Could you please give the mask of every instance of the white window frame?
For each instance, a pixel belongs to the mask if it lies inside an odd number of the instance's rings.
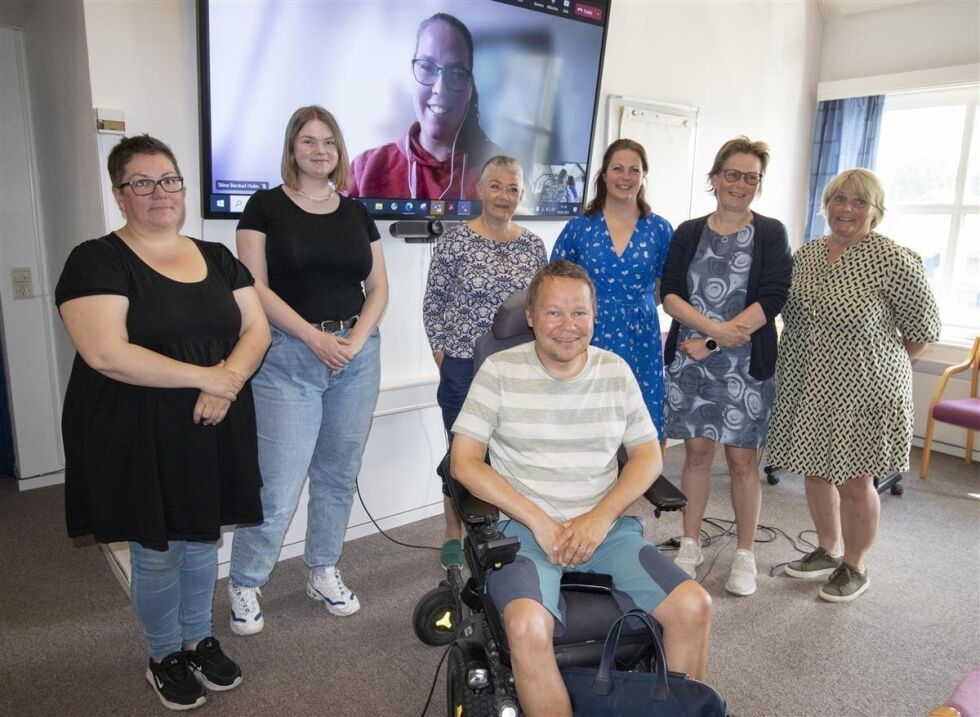
[[[938,287],[950,287],[953,281],[957,248],[966,215],[980,214],[980,203],[965,203],[964,198],[974,124],[976,120],[978,97],[978,86],[953,89],[929,90],[886,94],[883,116],[891,111],[948,106],[964,106],[965,112],[960,147],[959,164],[957,170],[952,203],[940,204],[899,204],[888,202],[886,220],[899,216],[928,215],[950,216],[950,221],[940,278],[933,283]],[[944,319],[942,337],[943,343],[958,345],[971,345],[979,327],[949,324]],[[948,300],[940,289],[938,298],[942,309]]]
[[[942,90],[959,91],[972,91],[975,99],[980,89],[980,63],[939,68],[818,83],[817,100],[822,101],[874,95],[886,95],[890,101],[893,96],[907,95],[912,99],[916,93]],[[959,221],[952,221],[946,254],[955,260],[955,255],[947,252],[954,249],[962,224],[962,217],[975,211],[971,209],[972,205],[963,205],[962,201],[966,178],[966,164],[970,155],[965,151],[961,151],[961,162],[957,175],[957,189],[956,200],[959,204]],[[970,345],[979,327],[944,327],[940,344],[953,347],[966,347]],[[969,144],[972,124],[967,122],[964,129],[964,142]],[[901,213],[901,205],[889,205],[888,212]],[[922,205],[915,206],[916,213],[927,213]],[[943,272],[952,271],[952,261],[948,261]],[[948,209],[942,211],[930,208],[930,212],[950,214]],[[969,116],[975,120],[975,113]],[[976,112],[975,104],[971,112]]]

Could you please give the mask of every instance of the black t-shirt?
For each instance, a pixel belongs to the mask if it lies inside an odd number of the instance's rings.
[[[369,275],[373,264],[371,243],[381,238],[364,205],[357,201],[341,196],[337,210],[329,214],[315,214],[304,211],[291,200],[280,186],[273,189],[256,191],[248,200],[237,228],[258,231],[266,235],[265,246],[269,287],[305,320],[311,322],[347,319],[358,314],[364,303],[362,283]]]

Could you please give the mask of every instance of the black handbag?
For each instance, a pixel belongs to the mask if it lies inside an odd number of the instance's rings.
[[[639,609],[633,609],[616,620],[610,629],[606,639],[599,668],[567,667],[561,670],[570,699],[575,717],[596,717],[600,716],[635,717],[645,716],[668,717],[726,717],[726,703],[715,690],[706,684],[680,673],[669,672],[659,631],[648,614]],[[631,672],[615,670],[615,654],[623,623],[628,619],[633,619],[645,625],[651,637],[657,661],[657,672]]]

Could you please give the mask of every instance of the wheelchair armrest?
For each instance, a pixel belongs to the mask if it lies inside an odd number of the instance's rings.
[[[657,516],[662,511],[674,511],[684,508],[687,504],[687,497],[663,475],[660,475],[643,495],[655,508]]]
[[[505,537],[496,528],[499,518],[499,510],[494,506],[476,497],[461,483],[452,477],[450,470],[450,457],[448,452],[437,468],[437,473],[444,478],[454,506],[465,527],[468,538],[467,543],[473,547],[471,556],[484,570],[492,566],[498,568],[502,565],[512,562],[516,556],[520,545],[519,539],[515,537]]]
[[[437,472],[445,481],[449,491],[451,500],[461,520],[466,524],[475,528],[483,526],[495,526],[499,519],[499,512],[496,507],[472,495],[464,485],[452,477],[449,467],[450,459],[448,452],[437,468]]]

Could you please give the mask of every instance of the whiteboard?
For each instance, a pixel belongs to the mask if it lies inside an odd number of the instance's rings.
[[[674,227],[691,217],[698,108],[621,96],[610,95],[608,99],[607,144],[619,138],[630,138],[640,143],[645,149],[649,164],[645,197],[655,213],[667,219]]]

